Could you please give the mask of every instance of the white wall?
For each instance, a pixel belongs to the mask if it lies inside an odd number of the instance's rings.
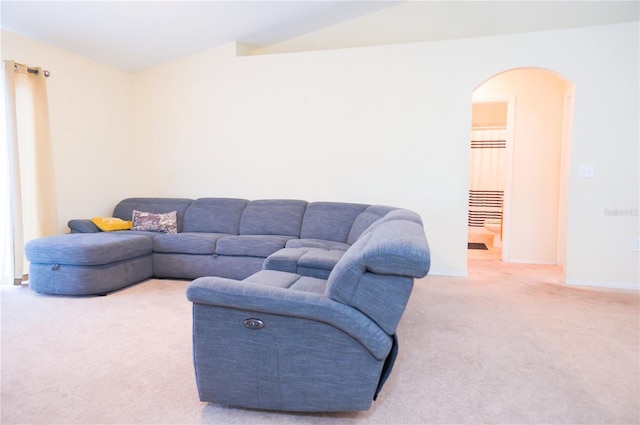
[[[61,224],[71,218],[108,213],[118,199],[127,196],[227,196],[255,198],[283,197],[388,204],[414,209],[422,215],[432,250],[433,273],[466,274],[466,230],[469,159],[468,145],[472,92],[482,82],[499,72],[518,67],[541,67],[559,73],[576,84],[569,201],[567,281],[638,288],[638,255],[630,247],[639,230],[637,216],[605,216],[605,208],[638,209],[638,114],[638,22],[626,24],[473,39],[275,55],[236,57],[233,44],[197,54],[130,76],[119,71],[12,35],[2,37],[2,57],[50,68],[53,75],[49,83]],[[577,178],[578,164],[594,163],[597,177],[587,180]]]
[[[638,23],[450,41],[235,58],[235,45],[207,51],[136,74],[138,125],[137,133],[153,158],[156,180],[149,184],[150,195],[229,196],[252,198],[283,197],[390,204],[414,209],[422,215],[433,252],[433,273],[466,274],[466,212],[469,164],[468,134],[472,91],[487,78],[508,69],[535,66],[555,71],[577,84],[569,220],[569,254],[567,260],[567,280],[575,282],[589,281],[620,286],[638,285],[638,256],[629,247],[638,227],[628,219],[614,232],[594,230],[610,223],[602,211],[609,205],[638,206]],[[597,164],[598,177],[588,182],[576,180],[577,165],[585,161]],[[610,135],[609,122],[616,123],[616,138],[603,145],[601,136]],[[618,264],[614,271],[606,265],[612,261]]]
[[[451,220],[466,223],[466,194],[446,189],[468,185],[468,109],[461,118],[443,111],[452,107],[448,95],[465,100],[470,108],[470,91],[455,87],[452,92],[442,90],[432,82],[445,80],[451,69],[424,66],[426,58],[413,55],[411,46],[399,47],[402,61],[390,61],[388,49],[368,49],[236,58],[223,56],[232,49],[222,48],[149,70],[137,76],[142,89],[139,98],[146,100],[145,119],[139,121],[145,128],[153,128],[145,143],[155,147],[158,169],[170,169],[175,163],[184,164],[179,173],[167,173],[156,182],[155,192],[159,194],[185,193],[189,196],[219,195],[252,198],[290,197],[311,200],[330,200],[398,205],[422,212],[428,229],[435,229]],[[466,258],[456,258],[457,247],[466,244],[466,234],[453,232],[444,236],[434,252],[436,266],[449,273],[464,273]],[[461,143],[442,149],[437,147],[451,135],[451,128]],[[459,119],[467,123],[466,128],[455,123]],[[464,205],[459,209],[446,209],[451,205]],[[432,103],[426,99],[442,99]]]
[[[58,209],[60,232],[68,232],[67,221],[72,218],[85,218],[111,214],[115,202],[132,193],[131,179],[140,160],[135,151],[133,136],[133,115],[131,107],[131,91],[133,78],[130,74],[85,58],[23,37],[3,30],[1,34],[2,60],[10,59],[33,66],[40,66],[50,71],[51,75],[47,80]]]

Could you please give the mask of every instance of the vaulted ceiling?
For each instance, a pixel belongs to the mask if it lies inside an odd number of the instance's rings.
[[[533,31],[625,22],[638,20],[639,1],[329,1],[42,1],[2,1],[0,5],[1,25],[3,29],[49,44],[128,71],[135,71],[160,64],[186,55],[236,41],[259,47],[272,46],[300,36],[317,33],[329,36],[330,44],[316,42],[308,48],[334,48],[447,39]]]

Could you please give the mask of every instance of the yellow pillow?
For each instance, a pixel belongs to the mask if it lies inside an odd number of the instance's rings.
[[[132,221],[126,221],[118,218],[110,217],[95,217],[90,220],[101,230],[104,231],[127,230],[132,228]]]

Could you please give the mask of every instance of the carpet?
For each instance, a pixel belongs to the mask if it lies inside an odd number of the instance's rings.
[[[484,250],[488,250],[488,249],[485,243],[481,243],[469,242],[468,245],[468,249]]]
[[[483,262],[482,268],[470,268],[469,278],[433,276],[418,280],[398,329],[399,353],[393,372],[370,411],[327,414],[300,414],[241,409],[198,401],[191,351],[191,304],[185,299],[186,281],[149,280],[103,297],[63,297],[38,295],[26,287],[1,286],[1,424],[422,424],[635,424],[639,422],[639,293],[586,289],[564,286],[543,267],[516,267],[497,262]]]

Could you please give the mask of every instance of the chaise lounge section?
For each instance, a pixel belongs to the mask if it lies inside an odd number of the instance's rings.
[[[91,233],[62,235],[38,239],[28,244],[26,248],[27,257],[31,262],[29,272],[29,288],[40,293],[63,295],[103,295],[149,278],[153,276],[152,241],[148,236],[131,234]]]

